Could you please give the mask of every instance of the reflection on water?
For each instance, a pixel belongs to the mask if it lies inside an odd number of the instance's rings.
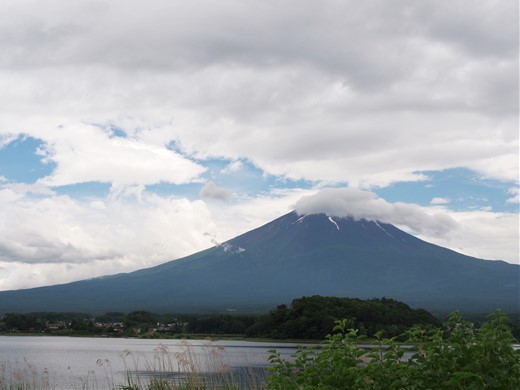
[[[70,389],[83,388],[103,389],[130,382],[144,384],[155,378],[168,379],[178,381],[203,381],[208,384],[217,381],[233,381],[244,384],[252,380],[261,380],[265,378],[269,355],[268,350],[275,348],[287,357],[296,351],[294,344],[235,341],[177,340],[159,340],[61,337],[0,336],[0,381],[9,384],[23,383],[34,384],[36,388]],[[37,382],[41,384],[48,383],[48,386],[36,386]]]

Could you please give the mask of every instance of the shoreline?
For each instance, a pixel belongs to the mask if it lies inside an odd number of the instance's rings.
[[[149,340],[188,340],[223,341],[236,341],[251,342],[274,343],[299,344],[318,344],[323,340],[295,339],[280,339],[245,337],[229,335],[189,334],[185,337],[181,336],[142,337],[134,336],[117,336],[107,335],[85,334],[65,334],[30,332],[22,332],[18,333],[12,332],[0,332],[0,336],[17,337],[60,337],[83,338],[110,339],[126,339]],[[369,340],[366,344],[371,344]]]

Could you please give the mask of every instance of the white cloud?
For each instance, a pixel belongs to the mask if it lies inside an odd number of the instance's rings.
[[[25,194],[29,193],[43,195],[53,195],[56,193],[44,185],[37,183],[33,184],[17,183],[7,183],[3,185],[3,189],[8,189],[12,191],[17,194]],[[2,182],[1,177],[0,182]],[[7,180],[4,181],[7,182]]]
[[[480,210],[468,212],[457,212],[445,210],[446,214],[456,221],[458,227],[452,230],[450,234],[441,236],[429,234],[422,234],[418,237],[425,240],[457,251],[474,257],[495,260],[504,260],[513,263],[520,264],[519,231],[519,218],[518,214],[508,213],[498,213],[490,211]]]
[[[0,149],[1,149],[12,142],[13,141],[18,137],[18,135],[10,134],[11,133],[8,133],[4,134],[0,134]]]
[[[114,269],[114,264],[120,264],[120,271],[127,271],[148,266],[187,255],[211,246],[211,242],[204,233],[210,232],[214,234],[214,225],[209,212],[204,202],[158,196],[150,193],[143,193],[140,201],[126,194],[116,198],[99,199],[94,201],[79,201],[66,196],[50,196],[42,199],[29,197],[19,198],[0,197],[0,262],[15,264],[34,264],[38,270],[47,264],[66,264],[85,271],[83,278],[99,273],[94,269],[104,263],[102,274]],[[66,279],[66,275],[62,275],[62,281]]]
[[[520,203],[520,188],[518,187],[514,187],[509,190],[508,193],[512,195],[511,197],[507,199],[507,203],[513,204]]]
[[[446,198],[438,197],[434,197],[430,202],[430,204],[435,205],[442,205],[450,203],[450,200]]]
[[[296,211],[300,214],[311,214],[324,213],[330,216],[345,217],[351,217],[358,219],[376,220],[392,224],[403,225],[416,232],[436,236],[445,236],[457,227],[457,222],[444,213],[429,214],[427,210],[417,205],[402,203],[390,203],[378,197],[374,193],[351,188],[335,189],[324,189],[313,195],[304,197],[296,203]]]
[[[46,142],[41,152],[46,152],[44,161],[55,163],[56,167],[48,177],[43,178],[39,182],[48,186],[58,186],[95,181],[119,184],[153,184],[163,182],[179,184],[187,183],[198,180],[198,176],[204,172],[205,168],[168,149],[148,144],[137,139],[110,137],[109,133],[96,126],[84,125],[67,125],[37,135]]]
[[[210,181],[201,188],[200,195],[203,199],[213,199],[223,201],[229,201],[233,197],[232,193],[224,188],[218,186],[212,181]]]
[[[12,202],[20,199],[24,196],[19,193],[16,192],[11,189],[7,188],[0,188],[0,202]]]
[[[238,171],[242,169],[243,167],[243,163],[239,160],[237,160],[230,163],[224,168],[220,171],[220,173],[225,174],[233,173]]]
[[[133,180],[119,162],[147,159],[179,167],[175,174],[159,170],[155,176],[140,163],[130,169],[143,179],[186,181],[200,174],[200,170],[164,148],[169,141],[179,141],[185,150],[200,157],[246,158],[268,173],[290,177],[380,186],[403,180],[418,180],[413,172],[468,166],[489,177],[518,181],[518,45],[516,12],[519,6],[514,0],[479,4],[461,0],[449,5],[433,1],[387,3],[375,1],[316,2],[306,1],[271,2],[226,0],[183,4],[176,2],[100,1],[94,5],[89,1],[69,2],[4,2],[0,5],[1,35],[0,85],[3,114],[0,135],[23,131],[47,139],[38,128],[68,124],[69,130],[50,130],[66,134],[83,123],[118,123],[130,134],[139,134],[137,139],[103,141],[99,159],[108,167],[104,180],[119,176],[124,182]],[[56,140],[57,158],[99,158],[81,146],[82,136],[71,144],[79,151],[73,152]],[[68,169],[63,162],[52,180],[59,183],[90,175],[73,165]]]

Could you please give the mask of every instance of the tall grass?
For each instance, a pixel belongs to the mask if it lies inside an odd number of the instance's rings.
[[[154,354],[151,360],[140,361],[138,357],[128,350],[125,354],[125,364],[127,376],[127,383],[118,387],[123,390],[146,389],[154,390],[185,389],[262,389],[266,380],[267,374],[266,369],[258,370],[251,366],[244,357],[244,368],[233,369],[229,361],[224,347],[216,344],[209,343],[205,345],[202,353],[196,353],[188,342],[183,342],[183,348],[181,352],[171,353],[166,345],[160,345],[154,350]]]
[[[49,375],[49,371],[45,368],[41,373],[25,359],[21,362],[17,361],[13,362],[8,361],[0,363],[0,389],[5,390],[12,390],[41,389],[43,390],[52,389],[51,382]]]
[[[47,369],[40,371],[25,360],[21,362],[8,362],[0,363],[0,390],[55,390],[59,389],[76,390],[170,390],[179,389],[183,390],[194,389],[264,389],[267,377],[267,370],[263,368],[256,368],[247,362],[247,357],[243,357],[243,367],[233,369],[230,363],[224,347],[216,344],[209,343],[205,345],[202,352],[197,353],[188,342],[183,342],[183,351],[172,353],[166,345],[160,345],[155,349],[152,358],[127,350],[122,355],[125,370],[124,375],[125,379],[121,381],[120,372],[114,372],[110,360],[101,358],[96,361],[97,366],[101,368],[102,374],[97,375],[92,371],[87,372],[84,377],[77,378],[71,377],[66,385]]]

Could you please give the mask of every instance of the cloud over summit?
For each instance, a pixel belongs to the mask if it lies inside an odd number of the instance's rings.
[[[350,217],[357,219],[376,220],[397,225],[403,225],[418,233],[439,236],[443,236],[457,227],[457,222],[447,215],[442,213],[429,214],[421,207],[413,204],[401,203],[390,203],[378,197],[372,192],[350,188],[334,189],[324,189],[313,195],[302,197],[295,205],[296,212],[300,214],[314,214],[323,213],[329,216],[344,217]]]

